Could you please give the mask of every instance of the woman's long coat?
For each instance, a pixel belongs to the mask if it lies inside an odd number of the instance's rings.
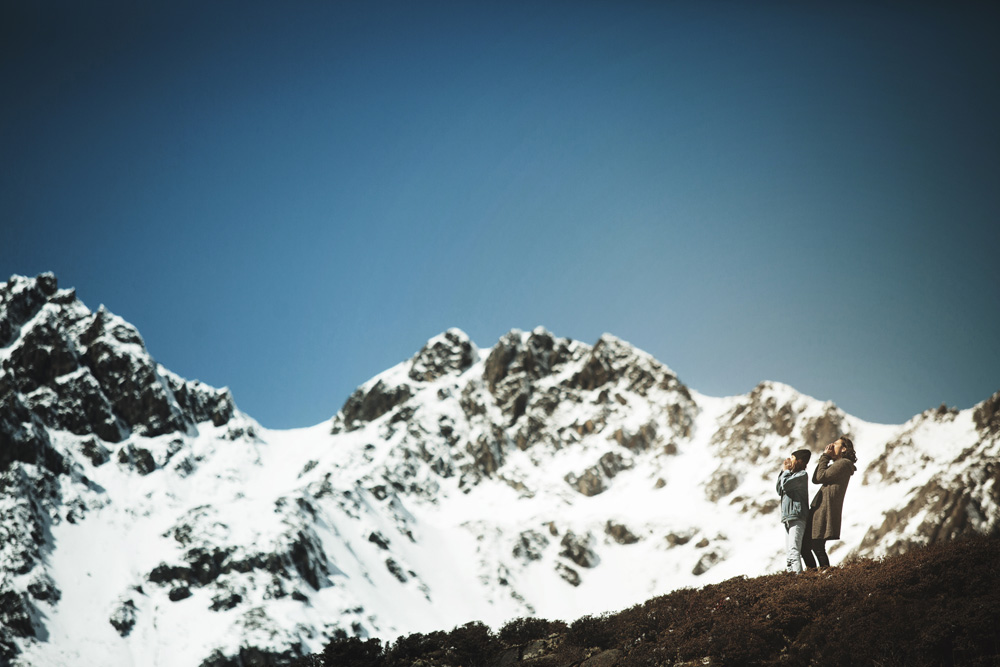
[[[855,473],[855,464],[846,457],[833,461],[824,453],[820,458],[813,475],[813,483],[822,485],[810,504],[811,530],[811,540],[831,540],[840,538],[843,504],[850,477]]]

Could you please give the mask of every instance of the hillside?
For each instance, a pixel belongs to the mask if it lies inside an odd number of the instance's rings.
[[[323,423],[293,430],[266,430],[238,408],[231,392],[179,377],[154,359],[137,329],[103,307],[93,311],[51,274],[0,283],[0,667],[192,667],[281,666],[343,637],[388,639],[480,622],[497,629],[513,618],[538,617],[564,621],[621,610],[670,591],[779,571],[785,555],[773,481],[785,456],[802,447],[818,452],[840,433],[853,437],[860,461],[848,489],[841,540],[829,549],[834,565],[854,557],[878,558],[969,534],[1000,534],[1000,392],[969,409],[930,409],[899,425],[871,424],[777,382],[762,382],[745,395],[711,398],[687,386],[662,361],[607,333],[591,345],[545,331],[511,331],[484,349],[456,328],[435,336],[408,358],[361,384]]]
[[[495,634],[482,624],[469,624],[447,632],[408,635],[384,645],[378,640],[343,639],[331,642],[322,653],[294,662],[295,667],[443,667],[448,666],[601,667],[725,665],[872,665],[878,667],[936,665],[994,666],[1000,659],[1000,538],[976,537],[919,548],[880,560],[855,559],[841,566],[795,575],[784,573],[751,578],[739,577],[701,588],[679,590],[614,614],[583,617],[569,624],[533,618],[512,620]]]

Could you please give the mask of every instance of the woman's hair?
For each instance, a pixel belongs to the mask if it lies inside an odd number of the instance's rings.
[[[857,457],[853,443],[849,437],[843,435],[838,438],[846,448],[846,451],[841,455],[856,464],[857,462]]]

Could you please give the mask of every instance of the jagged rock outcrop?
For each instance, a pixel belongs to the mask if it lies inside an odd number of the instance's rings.
[[[411,361],[408,375],[412,380],[420,382],[430,382],[449,374],[460,374],[473,365],[477,357],[478,350],[465,333],[458,329],[450,329],[444,333],[430,340]]]
[[[412,389],[406,384],[390,386],[380,380],[370,387],[362,387],[356,390],[348,399],[335,419],[333,433],[344,431],[353,431],[381,417],[409,399],[412,395]]]
[[[483,380],[503,413],[512,425],[525,414],[538,380],[550,376],[581,353],[581,349],[565,339],[558,339],[540,327],[526,336],[518,330],[514,330],[503,336],[491,351],[485,362],[483,373]]]
[[[606,523],[605,530],[606,533],[619,544],[633,544],[641,540],[626,525],[610,520]]]
[[[1000,390],[978,405],[974,410],[973,415],[973,419],[977,429],[982,437],[995,439],[1000,437]]]
[[[58,290],[54,275],[44,274],[33,279],[14,276],[0,287],[0,337],[7,342],[2,364],[2,392],[15,391],[21,402],[49,428],[66,430],[79,435],[93,434],[108,442],[119,442],[129,434],[151,436],[187,431],[195,424],[209,420],[219,426],[233,416],[235,406],[228,391],[211,388],[196,382],[188,382],[166,372],[154,362],[136,328],[102,308],[93,314],[76,298],[74,290]]]
[[[103,308],[93,313],[76,298],[75,290],[59,290],[55,276],[47,273],[33,278],[15,276],[0,285],[0,599],[0,663],[17,655],[19,640],[45,639],[47,614],[39,605],[57,606],[63,594],[49,571],[49,559],[55,546],[51,531],[64,523],[75,524],[84,520],[91,509],[107,504],[106,490],[90,481],[85,471],[114,462],[138,475],[148,475],[160,467],[151,451],[127,439],[179,434],[178,448],[164,444],[172,456],[201,421],[221,426],[237,413],[230,392],[183,380],[160,367],[152,360],[135,328]],[[112,616],[119,632],[126,636],[134,622],[135,605],[123,604]],[[15,589],[14,577],[24,586]]]
[[[567,474],[565,479],[568,484],[585,496],[595,496],[607,490],[611,481],[618,473],[633,467],[633,462],[617,452],[611,451],[601,456],[596,465],[586,469],[579,475],[572,473]]]

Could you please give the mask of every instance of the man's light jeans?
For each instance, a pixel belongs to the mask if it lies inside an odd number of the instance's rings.
[[[806,521],[805,519],[785,522],[787,556],[786,560],[788,572],[800,573],[802,570],[801,553]]]

